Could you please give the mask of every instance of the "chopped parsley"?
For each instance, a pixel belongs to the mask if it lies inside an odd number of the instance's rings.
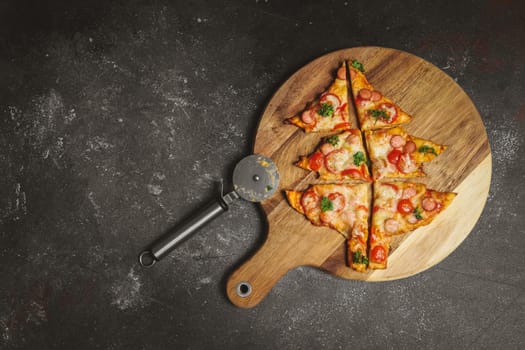
[[[331,136],[326,138],[325,141],[330,144],[334,146],[338,146],[337,145],[339,141],[339,137],[337,135],[333,135]]]
[[[360,71],[364,73],[365,72],[364,67],[360,62],[355,59],[351,61],[351,66]]]
[[[267,185],[266,188],[267,193],[268,192],[272,190],[274,188],[270,185]]]
[[[366,163],[366,161],[364,153],[360,151],[358,151],[353,155],[353,159],[354,165],[358,166],[362,163]]]
[[[317,113],[320,115],[324,117],[328,117],[332,116],[334,112],[334,106],[328,103],[321,103],[320,107]]]
[[[354,253],[352,257],[352,262],[355,263],[363,264],[368,265],[369,260],[367,260],[369,259],[360,252],[362,251],[358,251]]]
[[[414,216],[415,214],[416,219],[420,220],[424,219],[423,218],[421,214],[421,209],[418,207],[416,207],[413,211]]]
[[[419,147],[418,152],[423,153],[429,153],[433,154],[437,156],[437,153],[435,149],[434,148],[427,145],[423,145]]]
[[[322,212],[330,211],[333,210],[333,203],[330,199],[326,197],[322,197],[321,202],[321,208]]]
[[[368,114],[372,117],[376,119],[376,123],[378,119],[385,119],[383,120],[388,121],[390,120],[390,116],[385,110],[381,109],[370,109],[372,110],[368,110]]]

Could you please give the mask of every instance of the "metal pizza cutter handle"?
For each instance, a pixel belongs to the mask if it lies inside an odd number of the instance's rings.
[[[234,170],[233,177],[234,191],[221,196],[204,207],[179,225],[175,227],[159,239],[148,249],[139,254],[139,263],[145,267],[150,267],[168,254],[182,242],[218,216],[228,210],[230,204],[239,197],[252,202],[259,202],[273,195],[277,189],[279,184],[279,177],[276,166],[271,159],[261,155],[251,155],[242,159],[236,166]]]

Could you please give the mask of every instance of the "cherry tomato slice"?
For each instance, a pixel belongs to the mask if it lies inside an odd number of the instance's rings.
[[[410,200],[408,199],[402,199],[398,202],[397,209],[398,211],[403,214],[409,214],[413,212],[414,208]]]
[[[385,261],[387,256],[385,248],[382,246],[377,246],[373,248],[370,255],[371,255],[371,260],[375,261],[380,263]]]
[[[400,150],[395,149],[391,151],[387,156],[389,162],[396,165],[397,164],[402,153]]]
[[[315,152],[310,158],[309,163],[309,167],[314,171],[318,171],[322,166],[324,162],[324,155],[320,152]]]

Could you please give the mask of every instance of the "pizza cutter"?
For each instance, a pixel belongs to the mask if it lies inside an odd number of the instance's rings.
[[[251,155],[242,159],[235,167],[233,174],[233,180],[234,190],[224,195],[221,193],[220,197],[209,203],[200,210],[183,222],[175,227],[155,242],[147,249],[140,253],[139,258],[139,264],[145,267],[150,267],[167,255],[182,242],[208,223],[223,213],[228,210],[230,204],[235,200],[239,198],[253,202],[259,202],[273,195],[279,186],[279,175],[275,163],[270,159],[261,155]]]

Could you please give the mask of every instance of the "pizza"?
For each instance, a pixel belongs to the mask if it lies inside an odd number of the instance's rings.
[[[432,141],[416,137],[409,134],[400,127],[396,127],[388,129],[381,129],[366,131],[365,136],[370,157],[373,177],[376,180],[384,178],[408,178],[426,176],[422,168],[424,162],[429,162],[444,151],[448,147],[436,143]]]
[[[391,236],[404,234],[431,223],[439,213],[443,211],[457,195],[453,192],[441,192],[429,189],[422,183],[398,182],[375,182],[373,186],[373,199],[371,227],[369,246],[369,269],[384,269],[387,265],[387,259],[390,247]]]
[[[346,63],[344,61],[339,69],[333,82],[326,91],[321,94],[318,99],[313,101],[299,114],[285,120],[286,123],[292,124],[304,129],[305,132],[326,132],[349,129],[351,126],[349,119],[348,104],[348,88]]]
[[[356,60],[352,60],[349,68],[351,84],[351,89],[361,129],[366,130],[395,126],[407,123],[413,118],[391,100],[385,96],[368,81],[364,73],[363,65]]]
[[[358,271],[364,272],[368,264],[367,251],[368,227],[371,193],[370,185],[366,183],[358,184],[326,184],[312,185],[305,191],[286,191],[287,200],[293,208],[305,216],[313,225],[330,227],[340,233],[347,239],[348,255],[347,259],[350,266]]]
[[[371,178],[368,167],[368,158],[363,143],[363,138],[361,132],[357,129],[350,129],[341,133],[323,138],[321,143],[313,153],[308,156],[302,156],[296,165],[304,169],[317,172],[320,180],[341,182],[351,180],[371,181]]]
[[[404,234],[431,223],[451,202],[457,194],[451,192],[441,192],[429,189],[422,183],[400,182],[391,182],[393,178],[406,179],[425,176],[423,164],[431,161],[445,150],[447,146],[411,135],[398,125],[410,122],[413,118],[369,83],[364,74],[363,66],[354,59],[349,66],[350,83],[359,122],[360,129],[351,129],[348,119],[346,64],[342,64],[332,85],[317,100],[312,102],[303,112],[285,121],[302,128],[307,132],[323,132],[339,130],[339,134],[323,137],[314,152],[307,156],[301,156],[295,165],[304,169],[317,172],[320,180],[330,183],[311,185],[306,191],[285,191],[289,203],[295,210],[304,215],[313,225],[330,227],[346,237],[347,265],[361,273],[368,269],[386,269],[392,236]]]

